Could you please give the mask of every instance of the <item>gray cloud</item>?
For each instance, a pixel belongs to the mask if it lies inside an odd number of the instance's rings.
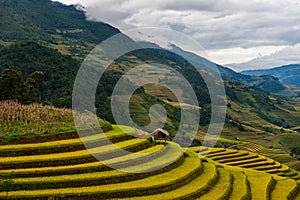
[[[84,4],[86,2],[87,15],[89,19],[107,22],[115,26],[124,31],[136,27],[150,26],[159,27],[165,27],[182,32],[194,38],[208,50],[218,49],[216,50],[240,47],[246,49],[255,47],[270,46],[282,46],[295,45],[300,42],[300,11],[300,0],[251,0],[247,1],[233,0],[220,0],[216,1],[204,0],[153,0],[149,1],[137,0],[103,0],[99,1],[93,0],[77,0]],[[71,3],[73,0],[60,0],[62,1]],[[238,57],[235,61],[239,62]]]
[[[300,4],[293,0],[285,1],[274,0],[272,1],[248,1],[226,0],[211,1],[187,0],[183,1],[173,0],[167,0],[163,1],[159,0],[146,1],[136,0],[132,1],[126,0],[122,1],[116,0],[106,0],[102,1],[98,1],[87,7],[87,11],[89,18],[104,21],[116,26],[124,30],[139,26],[156,26],[173,28],[192,35],[200,41],[205,44],[206,48],[212,48],[235,47],[238,43],[243,47],[251,47],[257,45],[268,45],[272,44],[276,45],[289,44],[297,44],[300,40],[297,31],[300,31],[300,26],[298,26],[300,19]]]

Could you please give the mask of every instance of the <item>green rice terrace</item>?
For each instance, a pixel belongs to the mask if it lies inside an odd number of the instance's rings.
[[[168,199],[233,199],[300,199],[299,189],[300,179],[300,173],[267,157],[249,151],[218,148],[193,147],[185,149],[173,142],[154,142],[148,139],[138,137],[135,128],[113,125],[111,130],[104,133],[88,135],[83,138],[58,139],[51,141],[43,141],[36,143],[31,143],[0,145],[1,156],[0,161],[1,185],[0,199],[143,199],[147,200]],[[88,152],[83,144],[82,140],[92,145],[97,143]],[[106,157],[102,162],[96,160],[91,153]],[[119,148],[132,152],[138,152],[129,154],[119,154]],[[109,138],[114,144],[106,144],[104,138]],[[133,171],[139,173],[131,173],[127,171]],[[114,170],[115,167],[123,170]]]

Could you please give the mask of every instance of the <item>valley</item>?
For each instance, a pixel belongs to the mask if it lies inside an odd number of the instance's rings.
[[[290,65],[270,70],[247,71],[239,73],[182,48],[171,43],[168,49],[147,41],[135,41],[116,28],[106,23],[87,20],[85,12],[77,7],[47,0],[0,0],[0,181],[0,199],[181,199],[224,199],[229,200],[268,199],[300,199],[300,89],[297,77],[299,65]],[[128,46],[146,45],[150,47],[129,52],[115,59],[107,68],[95,88],[94,103],[92,110],[86,109],[90,102],[80,101],[83,109],[72,110],[74,102],[73,92],[75,80],[83,64],[91,57],[86,57],[99,43],[119,33]],[[217,133],[207,134],[212,121],[213,109],[212,101],[217,99],[218,105],[226,105],[226,115],[220,136],[216,137]],[[118,123],[113,108],[113,98],[128,101],[129,116],[135,125]],[[167,141],[155,141],[152,131],[159,127],[150,127],[147,132],[136,127],[147,127],[154,119],[170,134]],[[186,90],[171,90],[171,86],[178,85],[183,79],[188,81],[197,101],[192,104]],[[85,121],[92,112],[97,125],[88,123],[81,127],[77,127],[73,117],[80,113]],[[224,86],[227,95],[217,96],[218,92],[210,91],[206,79],[211,79],[214,85]],[[121,86],[123,93],[114,96],[115,89],[123,78],[129,83]],[[132,94],[124,94],[128,85],[137,88]],[[94,58],[93,62],[104,63],[108,60],[104,57]],[[222,80],[217,79],[212,65],[219,71]],[[199,113],[200,119],[194,119],[193,111]],[[183,117],[182,110],[191,112]],[[138,75],[129,73],[135,70],[139,71]],[[123,116],[123,112],[117,111],[117,116]],[[137,84],[147,80],[152,83]],[[89,76],[85,83],[90,84]],[[192,131],[196,126],[196,135]],[[181,123],[184,117],[185,123]]]

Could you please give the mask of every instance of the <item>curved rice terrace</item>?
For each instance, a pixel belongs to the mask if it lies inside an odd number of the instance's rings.
[[[2,145],[0,149],[1,154],[0,163],[0,172],[2,176],[0,198],[5,199],[137,199],[208,199],[299,199],[299,185],[300,173],[269,158],[248,151],[218,148],[213,148],[209,153],[207,148],[194,147],[185,151],[181,146],[172,142],[163,143],[159,142],[151,142],[147,139],[134,137],[135,130],[129,127],[121,129],[117,126],[113,126],[113,130],[103,133],[87,136],[82,139],[96,145],[87,151],[79,138],[68,139],[26,144]],[[118,154],[120,148],[137,153],[131,154]],[[105,158],[99,163],[89,152]],[[109,138],[115,145],[103,143],[103,138]],[[207,153],[205,157],[201,156]]]

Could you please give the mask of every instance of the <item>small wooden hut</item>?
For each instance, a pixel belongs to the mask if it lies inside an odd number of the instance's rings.
[[[164,140],[166,143],[167,138],[170,136],[169,132],[163,129],[159,128],[155,130],[150,134],[154,136],[155,141],[158,140]]]

